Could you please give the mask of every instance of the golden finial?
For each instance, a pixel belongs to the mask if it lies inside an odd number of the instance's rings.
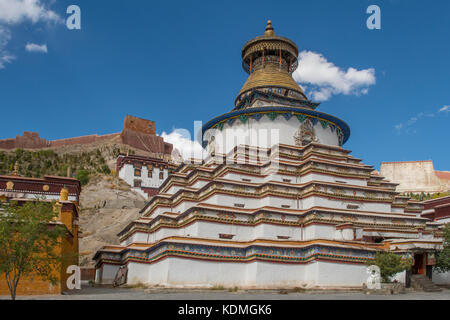
[[[19,166],[18,161],[16,161],[14,167],[13,175],[15,176],[19,176]]]
[[[264,35],[267,36],[275,36],[275,34],[274,29],[273,29],[271,20],[269,20],[268,19],[267,24]]]
[[[60,192],[60,201],[68,201],[68,196],[69,192],[65,185],[64,185]]]

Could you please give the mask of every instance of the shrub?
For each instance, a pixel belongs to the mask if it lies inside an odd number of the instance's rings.
[[[75,178],[79,180],[82,186],[86,185],[89,181],[89,172],[86,170],[80,170],[76,173]]]
[[[377,252],[375,255],[375,261],[367,261],[366,264],[369,265],[377,265],[380,269],[381,275],[383,282],[390,282],[391,277],[398,273],[411,268],[413,263],[411,259],[403,260],[401,256],[390,252]]]
[[[105,164],[101,166],[101,172],[105,174],[110,174],[111,172],[110,168]]]
[[[450,271],[450,223],[447,223],[443,229],[443,250],[437,253],[436,267],[435,267],[438,272],[445,272]]]

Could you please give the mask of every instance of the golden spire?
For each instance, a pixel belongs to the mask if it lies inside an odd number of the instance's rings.
[[[64,185],[60,192],[60,201],[68,201],[68,196],[69,192],[65,185]]]
[[[272,26],[271,20],[269,20],[268,19],[267,24],[264,35],[267,36],[275,36],[275,34],[274,30]]]

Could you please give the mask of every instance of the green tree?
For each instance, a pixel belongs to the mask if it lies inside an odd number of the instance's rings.
[[[450,223],[447,223],[444,227],[442,231],[443,231],[443,250],[437,253],[437,256],[435,269],[439,272],[445,272],[450,271]]]
[[[52,221],[58,216],[58,212],[54,210],[54,203],[46,202],[37,199],[20,204],[16,202],[6,203],[1,206],[0,217],[0,274],[4,275],[10,291],[11,299],[14,300],[16,296],[16,291],[19,281],[25,276],[31,279],[37,277],[54,283],[57,281],[58,271],[63,261],[66,257],[57,249],[61,247],[61,240],[66,234],[66,229],[59,224],[56,224]]]
[[[383,282],[390,282],[391,277],[398,273],[403,271],[408,270],[412,267],[413,263],[412,259],[403,260],[401,256],[390,252],[377,252],[375,255],[375,260],[370,260],[365,263],[368,265],[377,265],[380,269],[380,271]]]
[[[83,169],[81,170],[80,170],[76,173],[75,178],[80,181],[81,185],[86,185],[89,181],[89,171]]]

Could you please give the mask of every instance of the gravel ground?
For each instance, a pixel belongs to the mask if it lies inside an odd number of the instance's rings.
[[[88,287],[84,287],[80,290],[76,290],[64,295],[21,296],[16,298],[19,300],[450,300],[450,289],[445,289],[441,292],[409,292],[404,294],[392,295],[368,295],[361,292],[324,292],[298,293],[294,292],[286,293],[280,293],[280,291],[247,291],[229,292],[225,290],[178,290],[158,289],[122,288]],[[0,296],[0,299],[10,299],[6,296]]]

